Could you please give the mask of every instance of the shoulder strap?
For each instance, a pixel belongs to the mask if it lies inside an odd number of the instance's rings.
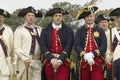
[[[8,56],[7,51],[7,47],[3,39],[3,35],[2,37],[3,32],[5,29],[4,27],[1,31],[0,29],[0,43],[2,47],[4,54],[6,57]]]
[[[116,36],[119,42],[120,42],[120,36],[116,28],[114,28],[114,33]]]

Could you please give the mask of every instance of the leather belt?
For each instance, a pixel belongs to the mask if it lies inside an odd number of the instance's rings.
[[[61,55],[57,53],[56,53],[52,53],[52,55],[56,58],[57,58]],[[69,58],[67,58],[65,59],[69,62],[70,61]]]
[[[56,58],[57,58],[61,55],[57,53],[56,53],[52,53],[52,55]]]

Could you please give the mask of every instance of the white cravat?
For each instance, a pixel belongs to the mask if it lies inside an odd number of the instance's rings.
[[[25,21],[25,25],[30,28],[34,29],[36,27],[35,24],[33,24],[31,25],[26,22]]]
[[[93,28],[94,24],[89,25],[87,24],[88,29],[89,28]]]
[[[58,30],[58,29],[62,28],[62,24],[58,25],[57,25],[53,23],[52,22],[52,26],[53,28]]]

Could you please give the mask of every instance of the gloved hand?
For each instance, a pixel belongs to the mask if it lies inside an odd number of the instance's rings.
[[[87,52],[84,56],[84,59],[87,63],[90,58],[94,58],[94,56],[92,52],[88,53]]]
[[[92,52],[88,53],[87,52],[84,56],[84,60],[87,62],[88,62],[89,65],[93,65],[94,63],[94,56]]]
[[[93,65],[94,63],[94,59],[93,58],[89,58],[88,63],[89,65]]]

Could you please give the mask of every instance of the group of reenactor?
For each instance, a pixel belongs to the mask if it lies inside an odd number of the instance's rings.
[[[0,80],[15,80],[14,76],[18,80],[72,80],[70,79],[77,80],[104,80],[104,72],[106,72],[107,80],[120,80],[120,53],[119,55],[120,47],[120,8],[117,8],[111,11],[109,15],[100,14],[96,19],[95,17],[95,13],[98,9],[99,8],[95,5],[89,5],[79,11],[76,17],[76,20],[83,19],[85,21],[84,25],[80,26],[74,36],[74,32],[73,31],[69,26],[65,24],[63,20],[63,16],[69,14],[68,11],[62,8],[56,8],[50,9],[47,13],[46,11],[45,17],[52,17],[52,21],[43,28],[35,24],[35,17],[40,18],[43,16],[41,12],[37,10],[30,6],[31,7],[24,8],[18,13],[18,17],[23,17],[24,19],[24,24],[21,25],[16,28],[15,32],[12,31],[12,28],[5,24],[4,23],[5,18],[9,18],[10,14],[6,11],[2,9],[0,9]],[[72,73],[70,69],[70,58],[73,47],[74,47],[75,52],[77,53],[77,58],[76,65],[77,66],[73,67],[75,71],[74,76],[71,76]],[[114,20],[115,26],[112,26],[111,22],[113,22]]]

